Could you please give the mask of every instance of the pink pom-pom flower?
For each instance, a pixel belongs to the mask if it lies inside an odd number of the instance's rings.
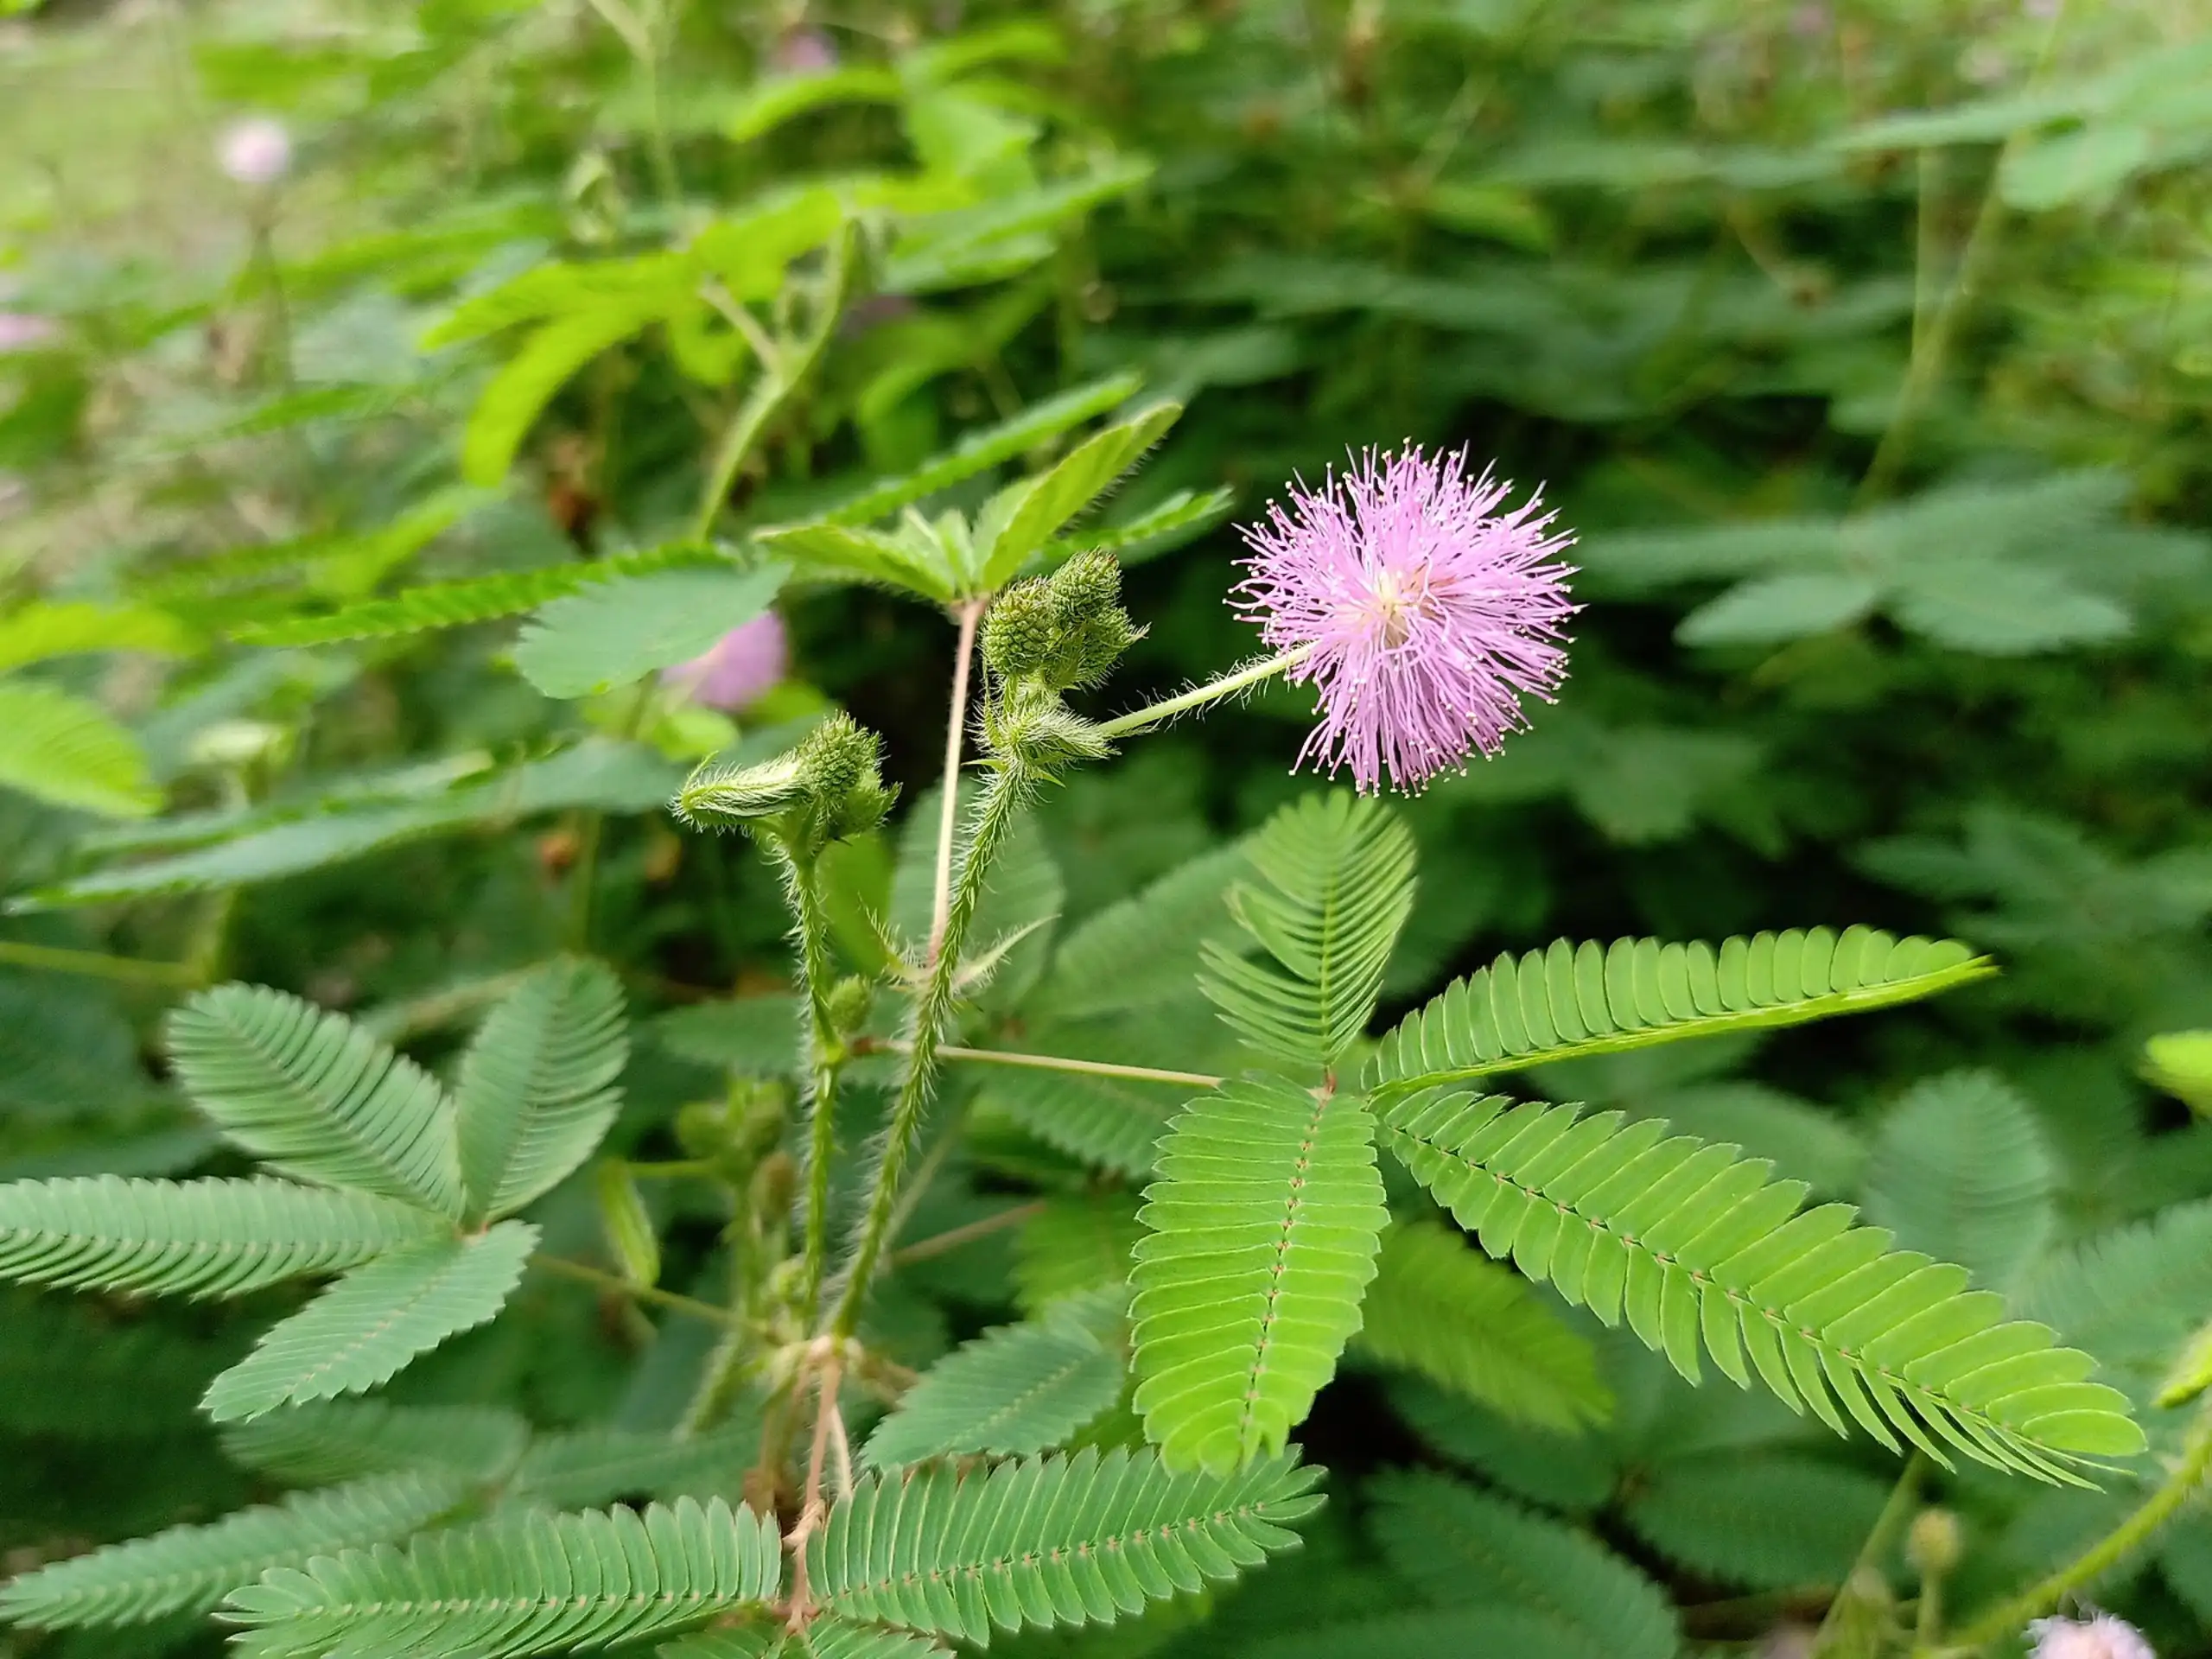
[[[1537,494],[1516,508],[1505,507],[1511,484],[1466,476],[1465,451],[1431,457],[1411,445],[1395,454],[1357,456],[1348,474],[1330,474],[1319,490],[1294,486],[1289,510],[1271,503],[1266,523],[1242,530],[1250,553],[1234,603],[1257,620],[1266,643],[1280,652],[1306,651],[1287,677],[1316,687],[1319,721],[1300,753],[1330,770],[1349,767],[1360,791],[1420,789],[1441,771],[1463,766],[1471,752],[1495,756],[1509,734],[1526,726],[1521,696],[1549,698],[1567,674],[1564,623],[1574,610],[1565,583],[1573,569],[1557,560],[1573,537],[1553,532]]]
[[[703,655],[664,671],[663,682],[702,706],[734,712],[749,705],[784,679],[788,665],[788,639],[781,619],[771,610],[728,632]]]
[[[2157,1659],[2153,1649],[2140,1630],[2123,1619],[2100,1612],[2081,1620],[2056,1617],[2031,1621],[2026,1632],[2033,1644],[2031,1659]]]

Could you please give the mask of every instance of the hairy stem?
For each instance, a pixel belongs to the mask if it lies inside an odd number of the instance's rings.
[[[934,961],[942,945],[950,901],[952,861],[957,820],[958,779],[960,772],[976,631],[986,601],[978,600],[963,602],[955,613],[958,629],[951,685],[944,765],[938,839],[936,856],[931,928],[928,950],[928,960]]]
[[[821,892],[818,860],[799,857],[790,846],[772,836],[766,839],[782,875],[791,912],[804,1007],[802,1017],[807,1056],[802,1100],[807,1120],[807,1155],[802,1267],[802,1319],[810,1328],[818,1313],[828,1250],[828,1217],[837,1084],[846,1056],[830,1010],[829,998],[833,981],[830,925]]]
[[[707,542],[741,468],[778,413],[810,376],[842,315],[857,247],[857,229],[849,222],[831,243],[807,332],[797,340],[779,343],[772,367],[765,361],[751,388],[726,429],[710,466],[708,480],[691,527],[692,539]]]
[[[2086,1586],[2134,1554],[2201,1489],[2212,1465],[2212,1407],[2200,1412],[2184,1442],[2182,1457],[2166,1479],[2118,1526],[2063,1567],[1997,1605],[1960,1631],[1949,1648],[1975,1649],[2020,1630],[2029,1620],[2049,1611],[2071,1592]]]
[[[1252,689],[1302,663],[1313,653],[1313,645],[1299,646],[1227,673],[1185,692],[1096,725],[1096,734],[1108,741],[1141,732],[1172,718]]]
[[[911,1020],[908,1063],[872,1183],[868,1206],[830,1325],[831,1333],[842,1339],[854,1334],[889,1231],[905,1169],[933,1090],[940,1047],[954,1001],[959,962],[992,865],[1019,813],[1036,786],[1036,777],[1019,756],[998,756],[971,819],[971,830],[954,886],[939,951],[932,962]]]

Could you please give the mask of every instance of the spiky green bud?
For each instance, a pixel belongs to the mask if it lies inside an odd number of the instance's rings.
[[[1034,578],[1014,584],[999,595],[984,619],[981,643],[986,664],[1002,678],[1014,679],[1040,673],[1053,658],[1060,632],[1053,596],[1046,582]]]
[[[880,824],[897,794],[880,779],[880,740],[841,711],[827,718],[795,748],[775,760],[745,768],[711,761],[694,771],[672,803],[676,815],[695,828],[765,828],[810,856],[829,842],[861,833]]]

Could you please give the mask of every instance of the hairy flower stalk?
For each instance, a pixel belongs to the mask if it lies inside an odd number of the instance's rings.
[[[1320,489],[1293,488],[1290,510],[1271,504],[1267,523],[1243,531],[1251,554],[1236,604],[1258,620],[1265,642],[1280,652],[1304,652],[1284,672],[1318,690],[1319,722],[1300,754],[1332,771],[1347,766],[1363,793],[1389,784],[1411,791],[1475,753],[1496,755],[1508,734],[1526,726],[1522,695],[1549,698],[1567,673],[1562,626],[1573,610],[1565,584],[1570,568],[1556,561],[1572,537],[1552,532],[1538,494],[1508,510],[1509,483],[1465,475],[1464,452],[1433,457],[1411,446],[1393,455],[1367,452],[1345,475],[1330,474]]]
[[[1041,777],[1017,755],[999,757],[975,810],[948,906],[945,925],[910,1020],[906,1070],[870,1183],[870,1196],[830,1327],[832,1336],[849,1338],[855,1331],[885,1243],[905,1169],[935,1086],[940,1046],[954,1002],[961,959],[994,862],[1020,810],[1034,793]]]

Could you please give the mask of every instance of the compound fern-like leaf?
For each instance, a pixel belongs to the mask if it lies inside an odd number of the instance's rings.
[[[1140,1611],[1148,1604],[1230,1578],[1299,1541],[1287,1528],[1318,1507],[1317,1473],[1279,1457],[1229,1476],[1171,1472],[1150,1451],[1017,1461],[960,1472],[943,1465],[860,1482],[808,1542],[809,1585],[821,1603],[846,1618],[887,1623],[985,1646],[995,1630],[1107,1622]]]
[[[832,1615],[816,1618],[803,1633],[793,1633],[781,1620],[766,1619],[683,1638],[658,1649],[658,1659],[949,1659],[950,1650],[925,1637],[902,1631],[855,1624]]]
[[[1611,1414],[1612,1397],[1599,1376],[1594,1348],[1538,1300],[1525,1280],[1490,1262],[1440,1223],[1395,1224],[1383,1235],[1374,1281],[1363,1300],[1354,1350],[1414,1370],[1511,1419],[1569,1431],[1604,1420]]]
[[[1917,1000],[1993,974],[1992,964],[1957,942],[1895,938],[1878,930],[1853,926],[1838,935],[1825,928],[1732,938],[1719,945],[1623,939],[1608,947],[1562,941],[1516,960],[1508,955],[1452,985],[1395,1027],[1383,1040],[1368,1068],[1368,1087],[1393,1092],[1472,1079],[1569,1058],[1643,1047],[1697,1035],[1786,1026]]]
[[[672,1505],[552,1516],[531,1512],[418,1540],[403,1552],[390,1547],[318,1557],[302,1568],[280,1568],[230,1595],[226,1617],[248,1627],[236,1640],[245,1659],[315,1659],[340,1652],[351,1659],[501,1659],[639,1640],[765,1603],[779,1592],[782,1554],[774,1522],[716,1500],[704,1504],[685,1498]]]
[[[550,1189],[588,1157],[613,1122],[622,1101],[617,1082],[628,1055],[622,992],[613,976],[600,964],[564,958],[535,971],[485,1020],[464,1058],[454,1097],[462,1180],[471,1219],[510,1214]]]
[[[2086,1353],[2055,1346],[2046,1326],[2005,1319],[1998,1295],[1967,1289],[1968,1272],[1912,1251],[1891,1251],[1886,1230],[1853,1226],[1852,1207],[1831,1203],[1801,1212],[1804,1183],[1770,1180],[1770,1165],[1689,1136],[1669,1136],[1665,1122],[1434,1089],[1394,1103],[1383,1109],[1386,1144],[1489,1250],[1614,1325],[1624,1316],[1636,1334],[1693,1382],[1700,1376],[1700,1346],[1740,1387],[1755,1373],[1783,1401],[1845,1433],[1847,1414],[1891,1450],[1907,1440],[1948,1468],[1945,1446],[1978,1461],[2058,1482],[2082,1483],[2069,1465],[2087,1458],[2133,1455],[2145,1445],[2122,1394],[2085,1380],[2094,1363]]]
[[[1664,1556],[1719,1582],[1777,1590],[1841,1584],[1882,1509],[1891,1483],[1868,1473],[1795,1455],[1769,1452],[1754,1460],[1733,1457],[1669,1462],[1650,1473],[1624,1505],[1624,1517],[1637,1534]]]
[[[111,1175],[0,1185],[0,1278],[69,1288],[213,1298],[239,1294],[289,1279],[353,1268],[393,1251],[450,1236],[451,1223],[413,1205],[359,1192],[304,1186],[269,1178],[173,1182],[126,1179]]]
[[[290,1483],[317,1484],[410,1471],[456,1474],[483,1482],[503,1478],[523,1454],[530,1439],[529,1424],[515,1413],[491,1406],[397,1406],[378,1401],[331,1401],[276,1413],[223,1429],[222,1447],[234,1460]]]
[[[0,683],[0,787],[16,790],[52,804],[118,818],[143,817],[157,809],[162,797],[151,782],[137,742],[98,704],[41,683],[19,680]]]
[[[348,1273],[301,1312],[272,1328],[246,1358],[213,1381],[202,1404],[218,1422],[250,1419],[284,1406],[336,1397],[376,1386],[442,1341],[492,1319],[505,1304],[537,1240],[537,1228],[510,1220],[478,1236],[454,1237],[396,1253]]]
[[[232,1141],[281,1173],[309,1181],[361,1190],[413,1202],[458,1219],[463,1210],[453,1109],[435,1078],[348,1020],[289,995],[265,988],[232,983],[197,994],[169,1018],[168,1046],[176,1072],[196,1103]]]
[[[241,1511],[211,1524],[180,1526],[151,1536],[111,1546],[23,1574],[0,1587],[0,1617],[42,1629],[122,1625],[212,1609],[230,1592],[252,1581],[269,1568],[298,1563],[334,1550],[371,1546],[410,1535],[457,1508],[469,1494],[466,1484],[450,1478],[412,1472],[371,1478]]]
[[[1160,1143],[1182,1102],[1174,1085],[1059,1071],[1007,1066],[993,1069],[983,1082],[979,1098],[1049,1146],[1090,1164],[1141,1179],[1154,1172]]]
[[[1525,1610],[1557,1632],[1541,1644],[1598,1659],[1673,1659],[1681,1639],[1672,1610],[1659,1589],[1635,1568],[1573,1526],[1529,1513],[1503,1499],[1438,1474],[1388,1473],[1373,1484],[1373,1532],[1391,1565],[1439,1605]]]
[[[1237,884],[1228,892],[1230,912],[1277,965],[1255,963],[1214,942],[1201,945],[1200,988],[1241,1037],[1271,1059],[1301,1065],[1328,1067],[1363,1032],[1374,1010],[1393,945],[1413,906],[1415,845],[1402,823],[1374,801],[1335,791],[1279,811],[1248,843],[1248,857],[1260,881]]]
[[[1192,1102],[1171,1129],[1141,1217],[1149,1231],[1136,1247],[1132,1312],[1139,1386],[1134,1401],[1167,1466],[1225,1472],[1254,1458],[1280,1452],[1360,1324],[1360,1297],[1374,1274],[1378,1237],[1388,1219],[1368,1105],[1357,1096],[1304,1090],[1281,1080],[1240,1080]]]
[[[868,1464],[884,1470],[950,1454],[1029,1454],[1059,1446],[1115,1402],[1122,1386],[1123,1362],[1118,1340],[1127,1294],[1116,1288],[1059,1301],[1039,1320],[996,1328],[957,1349],[931,1368],[874,1430],[864,1451]]]
[[[550,1510],[596,1507],[620,1500],[710,1496],[718,1490],[733,1490],[760,1454],[760,1428],[758,1418],[741,1410],[714,1432],[685,1436],[601,1427],[543,1436],[531,1445],[513,1472],[508,1491],[512,1497]]]
[[[239,643],[267,646],[296,646],[406,635],[521,614],[597,582],[692,564],[722,564],[727,561],[709,550],[681,544],[635,554],[506,572],[404,589],[388,598],[361,601],[321,615],[288,617],[241,626],[231,636]]]

